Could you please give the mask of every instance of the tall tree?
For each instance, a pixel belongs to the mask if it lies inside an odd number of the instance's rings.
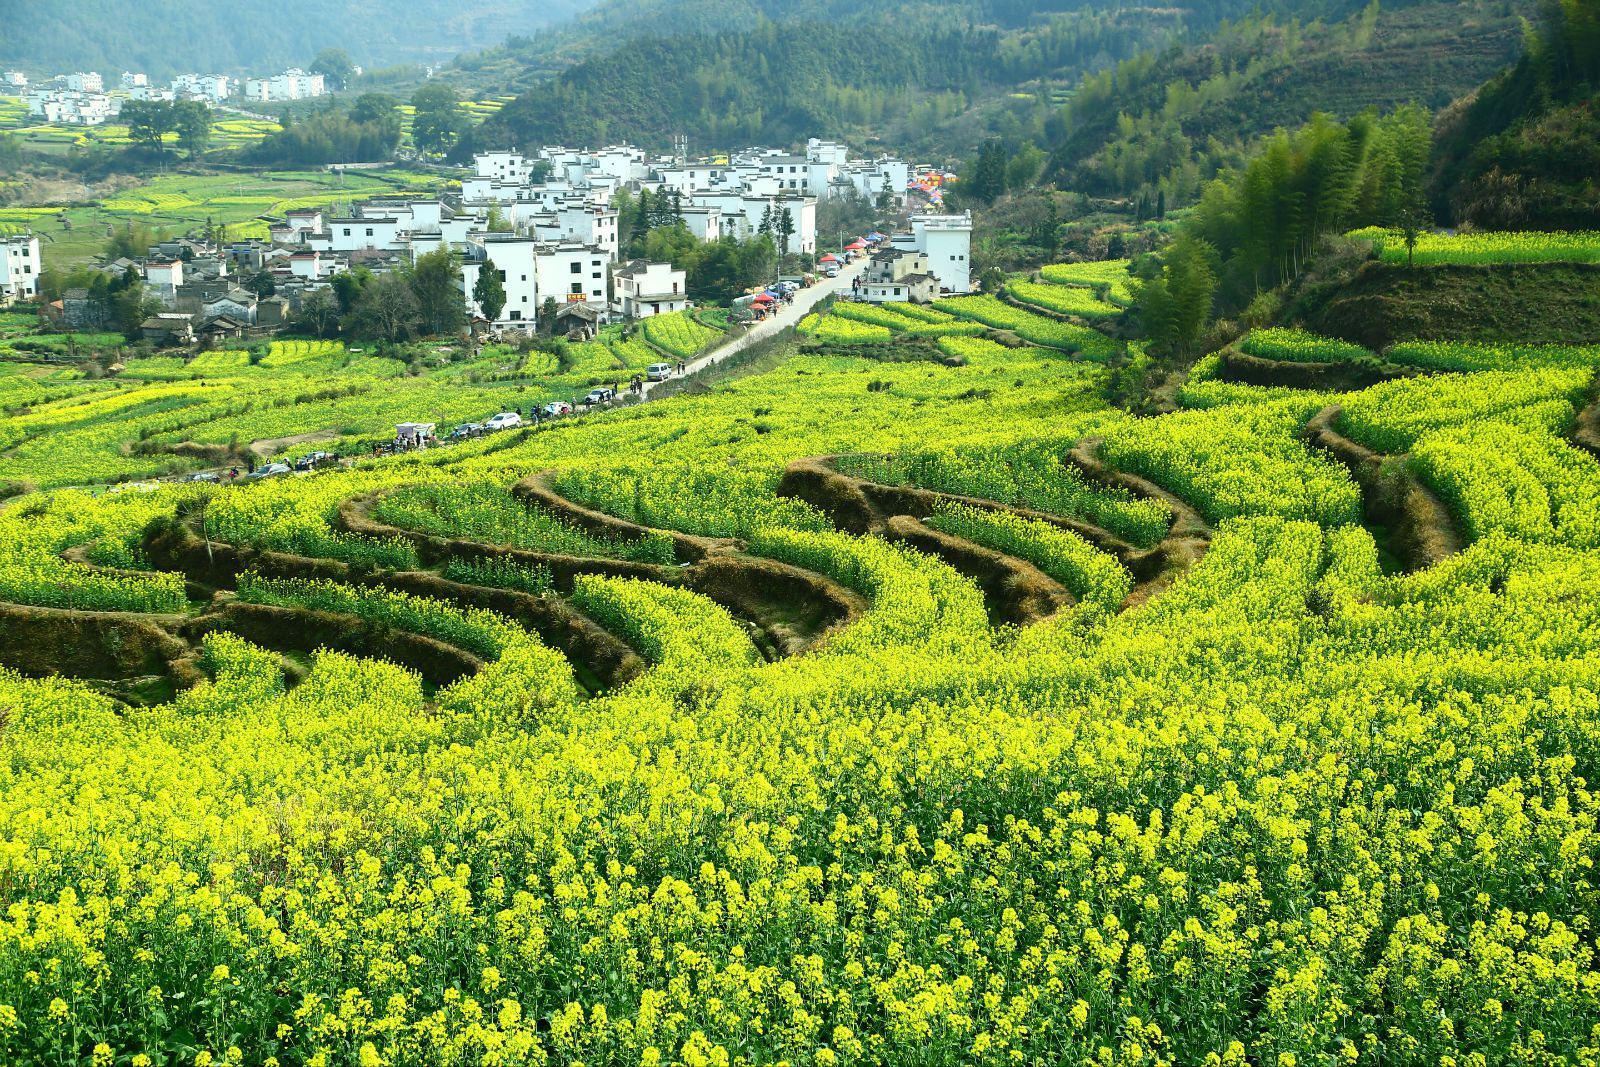
[[[301,329],[312,334],[319,339],[327,337],[337,325],[339,317],[339,302],[331,290],[325,288],[309,291],[303,298],[296,316],[296,321]]]
[[[507,295],[498,269],[492,259],[486,259],[479,271],[473,289],[473,298],[478,305],[484,318],[492,322],[497,321],[506,303]]]
[[[983,204],[991,203],[1006,192],[1006,162],[1004,150],[998,141],[990,140],[983,145],[972,169],[964,191],[969,197]]]
[[[465,318],[462,272],[453,252],[448,246],[442,246],[432,252],[417,257],[409,273],[410,288],[415,299],[419,317],[425,332],[436,335],[451,333],[460,328]]]
[[[416,91],[411,101],[415,111],[412,130],[413,141],[419,151],[441,153],[449,152],[466,128],[465,118],[461,111],[455,90],[441,83],[431,82]]]
[[[410,338],[420,322],[420,314],[415,296],[406,278],[399,273],[393,272],[375,276],[361,289],[354,308],[352,325],[354,333],[393,342]]]
[[[208,148],[211,137],[211,113],[208,105],[199,101],[180,101],[172,104],[171,124],[178,137],[179,144],[188,152],[191,159],[196,159]]]
[[[355,65],[346,51],[339,48],[326,48],[319,52],[312,62],[310,70],[323,75],[330,89],[337,90],[345,89],[354,75]]]
[[[124,102],[120,115],[121,120],[128,128],[130,139],[146,146],[159,153],[165,153],[164,136],[174,129],[174,114],[170,102],[130,100]]]
[[[785,206],[777,215],[773,225],[773,231],[778,240],[779,251],[781,256],[788,256],[790,241],[795,232],[795,222],[791,209]]]

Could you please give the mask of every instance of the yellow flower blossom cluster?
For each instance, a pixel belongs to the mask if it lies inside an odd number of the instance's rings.
[[[175,635],[254,603],[433,638],[473,653],[482,669],[443,688],[387,661],[327,650],[305,659],[222,630],[196,639],[201,682],[135,706],[111,680],[0,675],[0,1063],[168,1065],[817,1065],[987,1064],[1208,1065],[1589,1063],[1600,1059],[1600,968],[1595,943],[1600,816],[1600,553],[1592,519],[1596,460],[1564,441],[1575,384],[1551,369],[1432,376],[1337,397],[1238,394],[1209,409],[1141,419],[1099,407],[1097,368],[994,344],[963,365],[891,363],[816,348],[712,390],[535,432],[252,486],[22,494],[0,508],[0,623],[157,613]],[[559,605],[617,634],[650,663],[639,679],[586,698],[567,659],[498,607],[401,593],[383,583],[426,565],[409,541],[366,540],[339,528],[343,503],[415,486],[440,487],[435,499],[520,507],[509,487],[552,469],[557,492],[639,524],[715,538],[718,553],[775,559],[842,587],[860,610],[804,653],[765,663],[740,616],[677,585],[608,576],[638,565],[595,557]],[[1035,518],[941,509],[953,533],[1037,560],[1099,602],[1023,629],[992,626],[983,589],[951,560],[834,527],[828,509],[778,493],[788,461],[845,454],[907,487],[932,477],[1001,506],[1085,500],[1074,520],[1163,514],[1056,462],[1083,436],[1103,437],[1099,460],[1152,481],[1217,523],[1199,559],[1167,560],[1133,598],[1110,555]],[[1334,402],[1374,441],[1398,440],[1463,521],[1465,548],[1428,570],[1397,574],[1362,518],[1356,482],[1300,438],[1307,417]],[[179,526],[213,545],[272,550],[219,594],[177,573],[96,567],[61,555],[95,545],[128,562]]]

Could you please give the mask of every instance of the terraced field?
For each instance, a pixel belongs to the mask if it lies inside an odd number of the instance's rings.
[[[266,236],[266,224],[258,217],[312,205],[332,209],[355,200],[408,193],[425,194],[438,191],[454,180],[448,173],[391,169],[337,175],[323,171],[276,171],[259,173],[169,174],[87,205],[0,207],[0,234],[25,231],[39,234],[48,264],[67,268],[90,260],[100,252],[110,231],[134,223],[177,236],[202,228],[208,221],[227,227],[227,237]]]
[[[1592,860],[1600,846],[1600,610],[1599,464],[1583,443],[1600,349],[1521,364],[1506,354],[1340,390],[1234,380],[1220,357],[1193,378],[1190,410],[1140,419],[1104,405],[1104,368],[1047,331],[1070,324],[989,297],[921,309],[831,310],[767,370],[596,417],[249,486],[174,485],[21,493],[0,506],[0,738],[7,916],[0,930],[0,1058],[10,1061],[619,1063],[1438,1063],[1585,1062],[1600,1054]],[[343,352],[290,350],[271,386],[248,361],[211,358],[198,379],[19,404],[0,423],[7,477],[50,483],[60,457],[121,455],[108,441],[206,440],[313,426],[372,396],[303,397]],[[919,335],[916,324],[980,323],[985,335]],[[1315,339],[1267,336],[1291,366]],[[388,395],[432,380],[376,379]],[[584,356],[614,359],[615,337]]]

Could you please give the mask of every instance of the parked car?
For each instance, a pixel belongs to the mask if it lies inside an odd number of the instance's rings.
[[[822,266],[823,273],[829,278],[836,278],[839,273],[839,268],[836,263],[831,262]]]
[[[295,462],[294,469],[298,471],[310,471],[327,464],[335,462],[337,458],[336,454],[326,451],[314,451],[303,456]]]
[[[220,476],[217,472],[209,471],[201,471],[188,476],[183,480],[191,482],[215,483],[220,481]]]
[[[544,405],[541,410],[542,414],[548,418],[554,418],[559,416],[571,414],[572,410],[572,405],[562,401],[553,401]]]
[[[585,396],[581,402],[584,406],[591,406],[612,401],[615,397],[614,391],[608,387],[596,387]]]
[[[668,380],[673,372],[673,365],[669,363],[659,362],[650,364],[647,369],[647,380],[651,382],[660,382]]]
[[[522,426],[522,419],[520,414],[516,412],[502,412],[493,416],[485,422],[484,429],[488,431],[495,431]]]
[[[457,425],[448,435],[448,439],[458,441],[481,435],[485,430],[484,424],[475,422]]]
[[[259,480],[293,473],[291,468],[287,463],[275,462],[258,468],[246,475],[247,479]]]

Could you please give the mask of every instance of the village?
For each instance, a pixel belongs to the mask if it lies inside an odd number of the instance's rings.
[[[123,71],[114,87],[108,88],[106,76],[93,71],[62,74],[35,85],[26,72],[13,70],[0,72],[0,91],[21,96],[29,116],[43,122],[71,126],[98,126],[116,120],[127,101],[164,102],[196,101],[210,107],[234,100],[243,103],[279,103],[325,96],[330,90],[323,75],[292,68],[262,77],[237,78],[218,73],[186,73],[173,77],[166,86],[155,85],[145,73]]]
[[[481,335],[499,338],[543,332],[580,336],[610,322],[642,319],[691,307],[686,272],[667,262],[624,259],[618,203],[650,199],[700,243],[771,237],[778,251],[771,286],[784,262],[800,268],[791,285],[834,274],[843,263],[871,253],[871,263],[854,277],[847,296],[870,301],[926,301],[972,291],[971,215],[941,213],[938,174],[894,158],[852,159],[846,146],[812,137],[800,152],[760,147],[709,159],[690,159],[684,150],[658,157],[626,144],[587,151],[548,146],[534,152],[498,151],[478,154],[458,193],[355,201],[343,208],[310,207],[266,218],[267,237],[231,241],[201,234],[159,241],[140,255],[103,260],[94,267],[117,289],[139,281],[153,310],[140,324],[141,337],[155,347],[205,347],[266,338],[300,323],[306,304],[352,270],[375,276],[406,270],[420,258],[447,248],[457,264],[467,322]],[[43,256],[38,237],[25,233],[2,238],[6,265],[0,273],[0,305],[38,302]],[[818,233],[818,205],[836,197],[873,203],[899,224],[893,233]],[[38,309],[42,328],[66,331],[100,329],[107,323],[104,302],[82,287],[69,289]],[[784,293],[765,284],[725,295],[734,322],[761,317],[764,305]],[[482,272],[496,271],[501,304],[485,308],[480,300]]]

